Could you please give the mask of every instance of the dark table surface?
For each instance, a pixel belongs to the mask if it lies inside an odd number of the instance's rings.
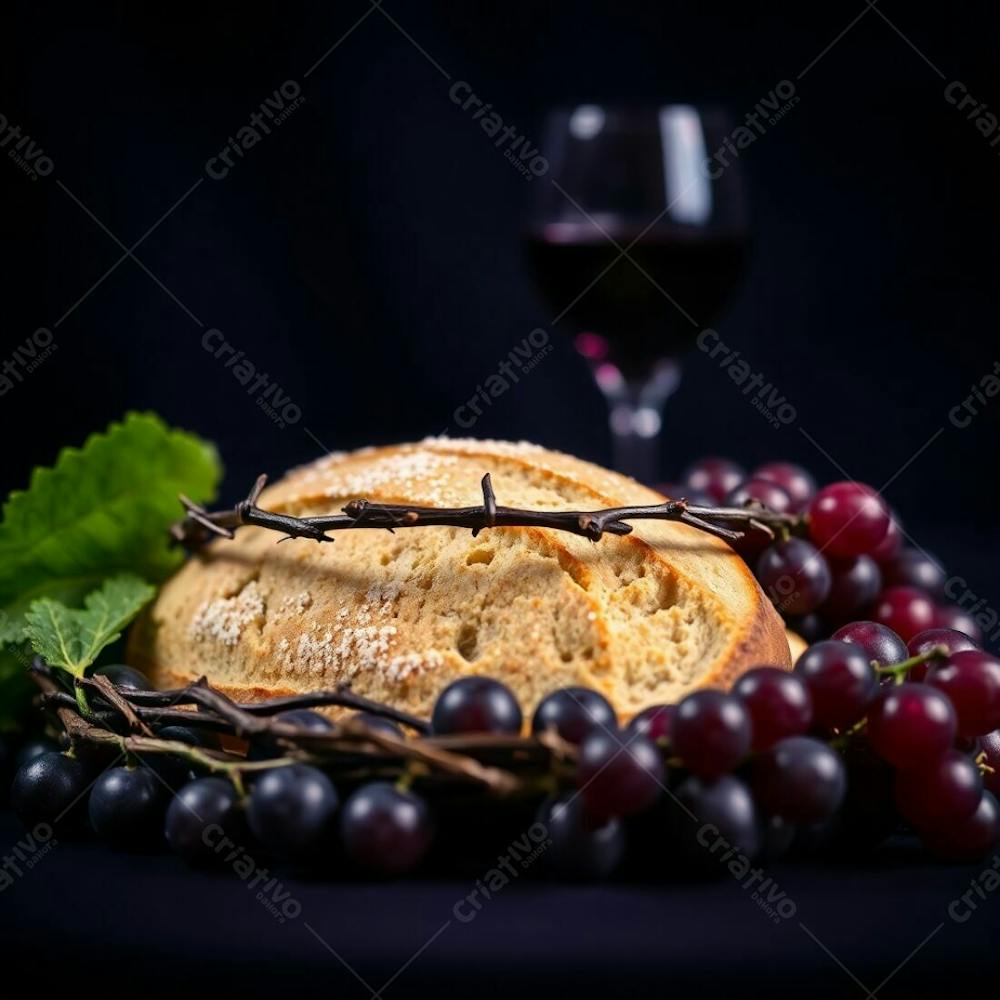
[[[1000,892],[959,899],[994,860],[970,866],[936,865],[906,843],[892,846],[863,866],[825,861],[785,862],[767,871],[785,900],[782,916],[768,917],[748,889],[729,877],[711,884],[566,886],[516,879],[476,910],[456,905],[473,891],[476,879],[367,883],[312,882],[279,875],[269,894],[290,916],[282,922],[237,873],[191,873],[174,857],[116,855],[95,842],[65,842],[32,852],[10,812],[2,812],[0,830],[6,878],[0,896],[0,951],[8,983],[19,973],[48,988],[65,988],[85,977],[104,995],[146,996],[230,992],[242,997],[294,990],[332,997],[599,995],[825,997],[997,996],[1000,992]]]

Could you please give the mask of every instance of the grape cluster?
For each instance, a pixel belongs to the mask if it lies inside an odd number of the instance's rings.
[[[808,641],[830,636],[840,625],[866,618],[891,629],[905,641],[934,627],[962,631],[978,644],[982,642],[981,631],[972,613],[948,601],[945,574],[937,560],[921,550],[904,545],[900,519],[874,488],[854,481],[835,482],[820,488],[808,471],[790,462],[768,462],[749,473],[729,459],[714,457],[694,462],[679,481],[658,487],[669,497],[690,499],[690,503],[762,508],[775,513],[799,515],[797,527],[785,537],[771,538],[768,533],[753,529],[733,545],[748,564],[781,615]]]

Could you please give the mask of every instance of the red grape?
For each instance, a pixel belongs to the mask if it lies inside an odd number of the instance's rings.
[[[807,733],[812,719],[812,705],[808,689],[800,677],[786,670],[774,667],[758,667],[743,674],[734,685],[732,693],[741,699],[749,712],[752,723],[752,749],[756,751],[764,750],[783,738]]]
[[[916,548],[904,547],[894,556],[883,563],[882,568],[883,577],[886,587],[903,586],[918,588],[936,598],[942,598],[946,575],[941,565],[933,557]]]
[[[845,768],[840,756],[826,744],[810,737],[794,736],[779,741],[754,760],[751,784],[757,802],[766,813],[778,816],[792,824],[811,825],[829,819],[843,802],[846,791]]]
[[[752,474],[752,478],[768,480],[780,486],[790,498],[790,512],[798,513],[804,510],[816,492],[818,486],[811,474],[800,466],[788,462],[774,461],[758,467]]]
[[[921,840],[932,853],[949,860],[975,860],[987,855],[1000,838],[1000,809],[994,796],[986,790],[973,814],[962,821],[948,824],[936,830],[922,833]]]
[[[709,779],[717,777],[733,769],[749,752],[752,740],[752,725],[750,713],[739,698],[714,690],[700,690],[687,696],[678,703],[674,724],[673,747],[685,766],[700,777]]]
[[[834,640],[824,640],[809,647],[796,662],[794,671],[805,683],[809,690],[813,706],[813,728],[824,733],[849,727],[861,718],[878,691],[878,677],[866,651],[856,645]]]
[[[882,577],[878,564],[869,555],[845,558],[833,558],[829,560],[832,577],[831,590],[819,610],[824,618],[834,623],[850,621],[877,597],[882,588]]]
[[[870,659],[883,666],[897,664],[908,658],[907,648],[902,639],[888,627],[870,621],[856,621],[843,626],[834,633],[831,638],[860,646]]]
[[[721,503],[727,494],[742,482],[746,477],[745,469],[729,459],[718,457],[706,457],[689,466],[683,477],[683,482],[689,489],[707,492],[717,504]]]
[[[632,815],[645,809],[657,798],[663,786],[664,768],[659,751],[651,740],[641,734],[613,731],[600,727],[591,730],[580,745],[577,766],[577,787],[592,816],[602,820],[612,816]]]
[[[903,534],[900,522],[896,515],[890,510],[891,519],[888,530],[883,538],[869,554],[880,564],[892,559],[899,551],[903,543]]]
[[[868,739],[873,749],[889,763],[900,769],[918,768],[940,757],[953,746],[957,732],[956,712],[948,698],[939,691],[925,684],[909,682],[885,688],[868,711]]]
[[[654,705],[648,707],[634,717],[627,726],[628,731],[638,733],[647,737],[655,742],[669,742],[672,736],[673,724],[676,713],[676,705]]]
[[[818,492],[809,506],[809,530],[811,538],[823,550],[834,556],[855,556],[873,552],[888,532],[891,520],[889,509],[877,492],[864,484],[844,480],[827,486]]]
[[[979,647],[965,634],[951,628],[933,628],[924,631],[911,638],[907,644],[908,656],[913,657],[923,654],[937,647],[943,647],[950,653],[966,650],[974,650]],[[909,680],[924,681],[934,662],[928,661],[912,668],[908,673]]]
[[[1000,728],[1000,661],[981,650],[961,650],[951,654],[944,663],[936,663],[927,674],[927,683],[947,695],[956,710],[960,733],[967,737],[979,736]]]
[[[983,640],[982,631],[975,619],[969,612],[955,605],[944,605],[937,606],[934,626],[953,629],[968,635],[976,644],[981,644]]]
[[[724,500],[724,506],[741,507],[749,506],[755,502],[774,512],[782,513],[788,512],[791,506],[791,499],[787,492],[775,483],[765,479],[749,479],[744,482],[728,493]]]
[[[918,829],[926,830],[969,817],[978,806],[983,790],[983,779],[976,764],[957,750],[949,750],[927,766],[897,773],[894,790],[896,803],[903,816]]]
[[[831,583],[830,569],[826,561],[811,543],[803,539],[793,537],[776,542],[762,552],[757,563],[757,575],[761,585],[780,613],[791,615],[804,615],[816,609],[829,594]]]
[[[893,587],[882,592],[875,604],[872,616],[874,620],[892,629],[905,641],[936,624],[936,610],[933,600],[924,592],[912,587]]]

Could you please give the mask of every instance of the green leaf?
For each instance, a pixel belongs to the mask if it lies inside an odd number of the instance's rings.
[[[169,427],[155,415],[133,413],[101,434],[92,435],[81,448],[64,448],[51,468],[35,468],[28,490],[11,493],[0,519],[0,645],[23,639],[25,613],[34,600],[48,598],[68,606],[81,604],[87,594],[117,572],[131,572],[154,582],[162,580],[181,563],[182,553],[169,545],[167,529],[182,513],[177,498],[181,491],[201,503],[213,498],[222,471],[214,447],[195,436]]]
[[[105,646],[119,638],[121,631],[154,595],[156,589],[133,574],[122,574],[107,580],[102,587],[86,596],[83,609],[71,609],[59,601],[48,598],[33,601],[25,616],[25,630],[32,647],[49,665],[63,668],[75,676],[82,676],[86,668],[92,664]]]

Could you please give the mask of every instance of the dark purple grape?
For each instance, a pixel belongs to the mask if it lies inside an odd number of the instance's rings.
[[[669,744],[672,738],[674,721],[676,716],[676,705],[652,705],[637,714],[629,723],[626,730],[646,736],[655,742]]]
[[[925,766],[896,774],[894,797],[901,814],[919,830],[928,830],[966,819],[975,811],[981,798],[984,784],[979,770],[974,762],[957,750],[949,750]]]
[[[700,460],[689,466],[683,477],[683,484],[690,489],[708,493],[716,504],[720,504],[728,493],[741,483],[746,477],[745,469],[728,459],[717,457],[708,457]]]
[[[732,693],[743,701],[750,715],[752,723],[752,749],[758,751],[766,749],[779,740],[808,732],[812,719],[812,706],[810,694],[803,680],[796,674],[777,667],[757,667],[743,674],[734,685]]]
[[[941,565],[931,556],[916,548],[904,547],[891,558],[883,563],[882,570],[885,587],[905,586],[919,589],[927,593],[937,600],[943,598],[946,575]]]
[[[679,483],[662,483],[655,486],[655,490],[671,500],[684,499],[694,506],[716,506],[717,502],[708,492],[701,490],[696,490]]]
[[[170,754],[143,753],[138,755],[145,766],[158,777],[165,791],[174,793],[198,776],[191,763],[184,758]],[[189,746],[214,749],[218,747],[218,735],[210,731],[192,726],[169,725],[159,729],[156,734],[159,739],[183,743]]]
[[[787,513],[791,506],[791,499],[787,492],[775,483],[765,479],[748,479],[727,494],[723,502],[724,506],[744,508],[742,507],[761,505],[767,509],[776,513]]]
[[[805,510],[817,490],[817,483],[810,473],[801,466],[789,462],[773,461],[758,467],[752,474],[752,478],[769,480],[782,488],[791,500],[790,512],[799,513]]]
[[[995,797],[985,790],[975,812],[964,820],[947,824],[935,830],[922,833],[921,838],[928,850],[944,859],[968,861],[977,860],[987,855],[995,846],[1000,838],[1000,808]]]
[[[387,782],[373,782],[360,787],[345,801],[340,822],[341,835],[348,857],[366,870],[388,875],[402,874],[415,868],[426,855],[432,840],[432,826],[429,811],[425,801],[410,791],[400,789]]]
[[[491,678],[476,676],[468,676],[459,679],[448,685],[438,697],[433,709],[431,724],[434,735],[446,735],[464,733],[500,733],[515,734],[520,732],[522,723],[522,713],[515,696],[505,685]]]
[[[843,802],[846,790],[845,768],[840,756],[824,742],[805,736],[792,736],[779,741],[753,761],[751,785],[757,804],[766,814],[778,816],[794,825],[810,825],[823,822],[832,817]]]
[[[904,642],[924,631],[936,625],[936,607],[932,599],[924,592],[911,587],[891,587],[881,593],[874,605],[872,616],[875,621],[888,627],[897,633]]]
[[[231,783],[219,777],[204,777],[185,785],[170,803],[166,813],[165,833],[168,844],[175,853],[192,866],[221,866],[232,849],[243,846],[247,839],[245,819],[238,794]]]
[[[116,686],[125,690],[144,691],[153,690],[153,686],[144,673],[130,666],[122,664],[111,664],[99,668],[94,671],[95,675],[99,675],[108,679]]]
[[[868,621],[855,621],[841,627],[833,634],[832,639],[859,646],[868,657],[883,666],[887,666],[903,662],[908,656],[907,646],[900,637],[887,626]]]
[[[945,604],[938,606],[935,610],[935,627],[954,629],[967,635],[976,643],[981,645],[983,641],[983,635],[980,626],[971,614],[958,606]]]
[[[810,537],[818,547],[832,556],[846,557],[873,553],[886,536],[892,519],[889,509],[879,494],[869,486],[852,481],[841,481],[822,488],[811,501],[808,512]]]
[[[614,816],[626,816],[638,813],[650,806],[660,794],[665,777],[665,770],[661,756],[655,744],[648,738],[639,734],[597,728],[591,730],[579,747],[576,782],[582,797],[590,813],[598,819]]]
[[[964,633],[950,628],[933,628],[917,634],[907,643],[908,655],[914,657],[928,652],[941,646],[949,653],[978,649],[977,645]],[[924,681],[934,662],[928,661],[914,667],[909,671],[908,679],[916,681]]]
[[[566,742],[578,745],[594,727],[617,729],[617,720],[614,710],[605,697],[595,690],[584,687],[566,687],[550,693],[537,706],[532,721],[532,733],[539,734],[552,727]]]
[[[57,835],[68,836],[80,831],[86,819],[86,796],[92,780],[92,775],[89,769],[77,759],[63,753],[47,752],[33,758],[19,768],[15,775],[10,794],[10,804],[15,814],[25,828],[31,830],[43,824],[54,829]]]
[[[890,510],[891,517],[888,530],[882,540],[870,554],[880,566],[894,557],[902,547],[904,537],[900,520],[894,512]]]
[[[793,671],[802,678],[810,692],[813,708],[813,728],[822,734],[845,729],[861,719],[878,690],[878,677],[866,651],[857,645],[835,640],[824,640],[809,647],[799,658]]]
[[[43,735],[28,740],[19,747],[14,756],[14,764],[15,770],[23,766],[32,760],[46,753],[60,753],[60,747],[55,741]]]
[[[789,629],[795,632],[803,639],[810,644],[830,637],[830,627],[818,612],[812,612],[806,615],[787,619],[787,625]]]
[[[372,713],[364,712],[357,712],[349,716],[349,721],[360,723],[371,730],[402,739],[404,734],[401,728],[395,723],[389,719]]]
[[[938,691],[926,684],[909,682],[885,688],[868,711],[867,735],[870,744],[877,753],[896,768],[907,770],[927,767],[953,747],[957,733],[957,717],[950,701]]]
[[[981,650],[963,650],[951,654],[944,663],[935,663],[927,674],[927,683],[947,696],[957,713],[959,733],[967,737],[981,736],[1000,728],[1000,661]]]
[[[759,818],[750,792],[745,783],[732,775],[725,775],[707,782],[695,776],[690,777],[680,785],[670,803],[674,820],[674,840],[685,864],[704,872],[727,872],[726,863],[738,853],[752,860],[758,855],[761,845]]]
[[[861,555],[847,558],[830,558],[829,562],[832,576],[832,584],[829,594],[819,609],[822,616],[830,622],[841,623],[853,620],[860,612],[874,601],[882,589],[882,577],[878,564],[870,556]]]
[[[163,785],[155,774],[146,767],[113,767],[102,773],[94,784],[89,797],[89,818],[95,832],[117,850],[143,850],[161,843],[163,838],[163,825],[167,807],[167,795]]]
[[[679,702],[674,722],[673,749],[686,767],[702,778],[710,779],[726,773],[735,768],[749,752],[752,741],[752,722],[749,710],[740,698],[715,690],[700,690],[688,695]]]
[[[762,552],[757,563],[756,572],[761,585],[781,614],[794,616],[805,615],[819,607],[829,594],[832,582],[829,564],[811,543],[803,539],[791,537],[785,540],[775,542]]]
[[[333,726],[332,721],[319,712],[311,709],[291,709],[279,713],[274,716],[275,720],[287,724],[304,728],[312,732],[323,732],[331,730]]]
[[[247,806],[247,817],[251,831],[265,848],[279,858],[292,864],[305,864],[318,858],[333,841],[334,820],[339,803],[338,795],[328,776],[317,768],[302,764],[273,768],[260,775],[254,782]]]
[[[544,856],[544,865],[547,871],[561,878],[591,881],[607,877],[618,867],[625,853],[625,835],[621,821],[614,817],[598,822],[590,816],[579,796],[570,795],[542,803],[535,821],[544,827],[551,842]]]

